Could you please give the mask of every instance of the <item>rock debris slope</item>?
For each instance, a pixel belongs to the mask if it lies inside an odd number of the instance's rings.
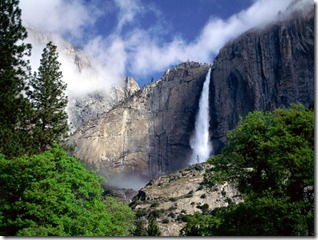
[[[141,220],[147,220],[152,213],[155,217],[163,236],[178,236],[180,231],[186,224],[186,215],[193,214],[196,212],[202,212],[215,209],[215,208],[227,206],[231,202],[238,203],[242,201],[238,192],[233,185],[226,183],[217,185],[211,189],[207,188],[203,183],[203,176],[206,169],[210,169],[211,165],[204,163],[200,163],[188,167],[165,176],[152,180],[143,188],[139,192],[133,199],[130,205],[136,213],[136,216]]]

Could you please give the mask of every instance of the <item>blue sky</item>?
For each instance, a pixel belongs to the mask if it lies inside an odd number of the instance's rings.
[[[92,82],[95,81],[94,86],[111,86],[122,84],[123,76],[131,76],[142,86],[150,82],[152,76],[156,79],[162,76],[166,69],[188,60],[211,64],[213,59],[224,44],[250,28],[267,23],[276,18],[279,11],[285,11],[292,0],[52,0],[48,1],[38,0],[20,0],[23,24],[33,27],[41,31],[51,33],[66,39],[76,46],[80,47],[84,53],[90,56],[99,74],[98,80],[93,80],[94,76],[90,77],[89,84],[83,84],[83,89],[94,89]],[[62,57],[63,74],[70,87],[79,87],[79,80],[74,83],[74,79],[78,79],[83,76],[73,76],[67,64]],[[313,0],[302,0],[308,2]]]
[[[223,19],[226,19],[250,6],[254,2],[251,0],[174,0],[140,0],[138,5],[142,8],[139,12],[138,20],[133,23],[135,27],[139,27],[143,29],[150,29],[153,25],[158,24],[165,28],[166,32],[164,40],[169,41],[173,40],[173,35],[179,35],[187,41],[191,41],[194,40],[210,17],[215,17]],[[105,15],[100,17],[97,21],[95,30],[104,35],[109,35],[115,30],[118,17],[118,10],[114,1],[109,1],[108,5],[105,6]],[[92,2],[89,0],[85,1],[88,2]],[[127,28],[132,27],[128,25]]]

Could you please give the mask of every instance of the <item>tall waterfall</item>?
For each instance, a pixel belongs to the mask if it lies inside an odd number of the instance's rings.
[[[196,117],[195,127],[195,131],[193,135],[190,140],[190,145],[192,149],[192,156],[190,160],[190,164],[193,164],[206,161],[210,154],[212,150],[212,145],[209,139],[209,86],[210,82],[211,68],[210,68],[206,76],[199,102],[199,109],[198,113]]]

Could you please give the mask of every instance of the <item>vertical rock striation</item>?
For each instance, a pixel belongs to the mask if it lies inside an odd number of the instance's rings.
[[[256,110],[272,110],[276,108],[283,108],[287,107],[292,103],[302,103],[308,107],[314,105],[314,9],[309,12],[304,10],[293,13],[289,18],[265,27],[252,29],[243,34],[238,38],[230,42],[223,47],[214,61],[211,74],[210,95],[210,133],[214,148],[216,154],[219,152],[226,142],[226,135],[229,130],[234,128],[237,124],[240,116],[245,117],[248,112]]]
[[[95,169],[106,177],[111,184],[130,188],[139,188],[150,179],[176,170],[186,166],[191,152],[189,140],[193,130],[200,95],[206,75],[210,65],[188,62],[179,65],[172,69],[167,71],[163,77],[133,94],[130,98],[126,98],[123,102],[97,119],[89,121],[78,128],[70,138],[69,142],[76,145],[75,155],[91,165]]]

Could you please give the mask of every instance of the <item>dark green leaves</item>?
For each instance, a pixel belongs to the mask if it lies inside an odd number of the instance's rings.
[[[235,183],[245,202],[236,205],[231,203],[227,208],[216,209],[205,216],[195,215],[180,233],[184,235],[196,234],[200,235],[227,236],[282,236],[299,236],[314,235],[314,121],[314,112],[300,105],[292,105],[290,109],[278,109],[271,113],[255,112],[248,114],[245,120],[241,120],[237,127],[228,134],[229,144],[221,154],[208,161],[215,166],[205,173],[205,183],[210,186],[227,181]]]

